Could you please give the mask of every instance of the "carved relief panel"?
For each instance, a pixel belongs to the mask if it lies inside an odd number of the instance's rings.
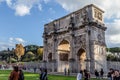
[[[75,15],[75,22],[77,23],[75,23],[77,27],[81,25],[85,22],[88,22],[89,20],[89,18],[87,8],[83,9],[82,9],[76,12]]]
[[[49,36],[50,34],[50,33],[54,31],[54,28],[53,23],[49,23],[48,26],[50,26],[46,28],[48,29],[46,29]]]
[[[75,36],[79,36],[80,35],[85,34],[85,28],[80,29],[75,31]]]
[[[59,31],[63,31],[68,29],[70,20],[70,16],[67,16],[69,17],[64,17],[66,18],[62,19],[59,20],[60,24]]]
[[[47,48],[49,52],[52,52],[53,42],[52,38],[50,39],[48,39]]]
[[[74,44],[77,45],[85,46],[86,38],[85,33],[84,35],[76,36],[74,40]]]
[[[100,21],[103,21],[103,16],[101,11],[95,8],[94,9],[94,16],[93,14],[94,18],[95,18]]]

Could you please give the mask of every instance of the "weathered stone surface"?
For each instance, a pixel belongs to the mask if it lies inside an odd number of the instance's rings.
[[[52,61],[55,60],[54,65],[53,65],[50,67],[52,71],[63,72],[64,70],[64,68],[69,68],[71,72],[76,72],[80,70],[81,69],[86,69],[93,73],[94,69],[96,69],[100,70],[100,68],[104,68],[102,69],[106,70],[106,52],[105,47],[106,49],[105,38],[105,32],[106,28],[104,24],[103,17],[103,11],[94,5],[92,4],[90,5],[88,5],[83,8],[79,10],[69,14],[61,18],[49,23],[44,26],[44,32],[43,36],[44,40],[44,51],[43,60],[48,62],[51,56],[52,58],[51,62]],[[49,54],[53,54],[51,55],[49,57]],[[63,58],[67,58],[68,59],[63,59]]]

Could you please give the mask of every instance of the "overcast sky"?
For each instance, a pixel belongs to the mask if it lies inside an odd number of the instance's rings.
[[[41,46],[43,45],[43,41],[42,36],[44,25],[45,24],[53,20],[69,14],[69,13],[84,7],[86,5],[90,4],[94,4],[105,11],[104,16],[104,21],[107,27],[106,35],[106,39],[107,47],[120,47],[120,7],[119,0],[0,0],[0,50],[3,50],[9,48],[15,47],[15,44],[20,43],[25,44],[23,45],[34,44]]]

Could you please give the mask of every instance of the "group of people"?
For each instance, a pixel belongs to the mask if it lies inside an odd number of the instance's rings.
[[[83,77],[84,79],[85,80],[90,80],[90,75],[89,71],[85,70],[84,71],[80,70],[80,71],[77,75],[77,80],[82,80]]]
[[[120,80],[120,71],[118,70],[117,70],[110,68],[108,74],[107,73],[108,80]]]
[[[22,70],[22,69],[17,66],[13,66],[13,70],[10,75],[8,80],[24,80],[24,74]],[[117,70],[110,68],[108,73],[107,76],[108,80],[120,80],[120,71],[118,70]],[[85,80],[90,80],[90,72],[86,70],[82,70],[84,71],[81,70],[80,71],[77,75],[77,80],[82,80],[83,77],[84,79]],[[47,75],[47,69],[45,68],[40,68],[40,72],[41,71],[39,79],[42,80],[48,80]],[[95,70],[94,72],[94,76],[95,75],[97,79],[103,79],[104,72],[102,68],[100,71]],[[64,72],[65,70],[65,74],[66,76],[66,72],[67,72],[65,68]],[[68,71],[69,73],[69,70]]]
[[[100,71],[95,70],[94,73],[97,79],[101,79],[99,78],[103,79],[104,72],[102,68]]]
[[[120,80],[120,71],[115,69],[110,68],[108,74],[107,75],[107,79],[110,80]],[[89,80],[90,78],[90,73],[86,70],[82,71],[82,69],[77,75],[77,80],[82,80],[83,77],[84,79],[85,80]],[[100,71],[95,70],[94,73],[95,77],[100,80],[103,80],[104,72],[102,68]]]
[[[20,68],[17,66],[13,66],[13,70],[12,70],[8,79],[9,80],[24,80],[24,72],[23,74],[22,68]],[[41,71],[39,79],[42,80],[48,80],[47,75],[47,69],[45,68],[40,68],[40,72]],[[34,70],[34,72],[35,72],[35,71]]]
[[[13,66],[13,70],[10,75],[8,80],[24,80],[24,74],[22,70],[23,69],[21,69],[17,66]]]
[[[80,71],[77,75],[77,80],[82,80],[83,77],[84,79],[85,80],[90,80],[90,72],[86,70],[82,71],[81,69]],[[95,75],[97,79],[103,79],[104,72],[102,68],[99,72],[96,70],[94,71],[94,75]]]
[[[70,71],[68,67],[68,69],[64,68],[64,73],[65,77],[67,74],[69,76],[70,75]]]

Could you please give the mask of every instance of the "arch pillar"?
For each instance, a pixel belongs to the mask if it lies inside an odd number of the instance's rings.
[[[86,70],[89,71],[90,71],[90,58],[91,60],[90,56],[91,52],[90,54],[90,31],[89,26],[85,26],[86,28]]]
[[[74,44],[74,36],[71,35],[70,44],[70,51],[69,62],[69,66],[70,72],[75,72],[74,68],[75,62],[75,57]]]

